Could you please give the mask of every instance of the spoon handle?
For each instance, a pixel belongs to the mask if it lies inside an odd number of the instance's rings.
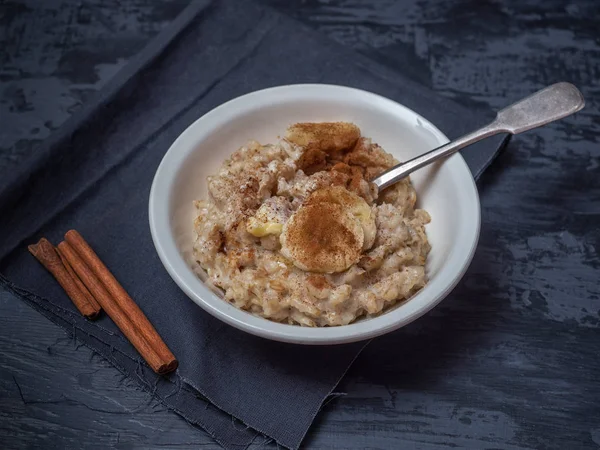
[[[459,150],[495,134],[503,133],[518,134],[563,118],[581,110],[585,104],[582,94],[574,85],[564,82],[560,82],[547,87],[499,111],[494,121],[483,127],[408,161],[393,167],[380,175],[373,181],[380,191],[410,174],[414,171],[442,158],[449,156]]]

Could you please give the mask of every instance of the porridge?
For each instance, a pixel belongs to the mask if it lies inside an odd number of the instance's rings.
[[[377,315],[390,306],[411,296],[426,284],[424,265],[430,248],[424,226],[431,220],[427,211],[415,209],[416,195],[408,177],[378,194],[372,178],[399,162],[368,138],[362,137],[359,128],[352,123],[301,123],[290,126],[285,136],[276,144],[263,145],[253,141],[236,151],[222,165],[217,174],[208,178],[209,199],[196,201],[194,258],[208,276],[208,281],[222,291],[225,299],[237,307],[273,321],[314,327],[345,325],[360,317]]]

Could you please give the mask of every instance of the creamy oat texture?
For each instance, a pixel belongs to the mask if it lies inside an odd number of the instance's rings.
[[[369,181],[398,162],[371,140],[362,136],[354,124],[340,123],[305,123],[292,125],[279,143],[263,145],[253,141],[236,151],[225,161],[217,174],[208,178],[209,199],[195,202],[196,209],[194,255],[200,267],[206,271],[209,282],[223,291],[225,299],[240,308],[274,321],[307,326],[334,326],[348,324],[360,317],[377,315],[390,306],[411,296],[426,283],[424,267],[430,247],[423,227],[431,220],[427,211],[414,208],[417,196],[408,178],[386,189],[378,197],[376,187]]]

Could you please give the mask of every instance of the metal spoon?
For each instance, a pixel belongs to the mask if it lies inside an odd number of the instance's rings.
[[[493,135],[503,133],[518,134],[563,118],[581,110],[585,104],[583,96],[575,86],[566,82],[560,82],[547,87],[499,111],[494,121],[483,127],[415,158],[395,166],[383,173],[373,180],[380,191],[407,176],[414,171],[442,158],[449,156],[461,149]]]

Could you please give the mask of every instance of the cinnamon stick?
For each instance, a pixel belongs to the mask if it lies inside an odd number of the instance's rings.
[[[134,324],[107,290],[102,283],[94,274],[92,270],[86,264],[68,242],[64,242],[59,243],[58,248],[70,264],[73,269],[101,305],[105,311],[148,363],[155,372],[160,373],[166,373],[169,362],[163,361],[149,343],[136,328]]]
[[[176,369],[179,364],[160,336],[144,314],[80,234],[74,230],[69,230],[65,236],[66,242],[62,242],[59,247],[77,274],[106,311],[150,365],[157,373],[164,374]]]
[[[64,265],[54,246],[45,238],[41,238],[37,244],[27,246],[29,251],[54,277],[65,291],[73,303],[84,317],[93,320],[97,318],[101,310],[100,306],[95,301],[91,302],[77,283],[77,279],[71,276],[68,270]]]
[[[95,310],[101,311],[101,307],[73,270],[71,266],[59,249],[56,246],[55,249],[59,256],[65,268],[72,278],[79,289],[89,302]]]

